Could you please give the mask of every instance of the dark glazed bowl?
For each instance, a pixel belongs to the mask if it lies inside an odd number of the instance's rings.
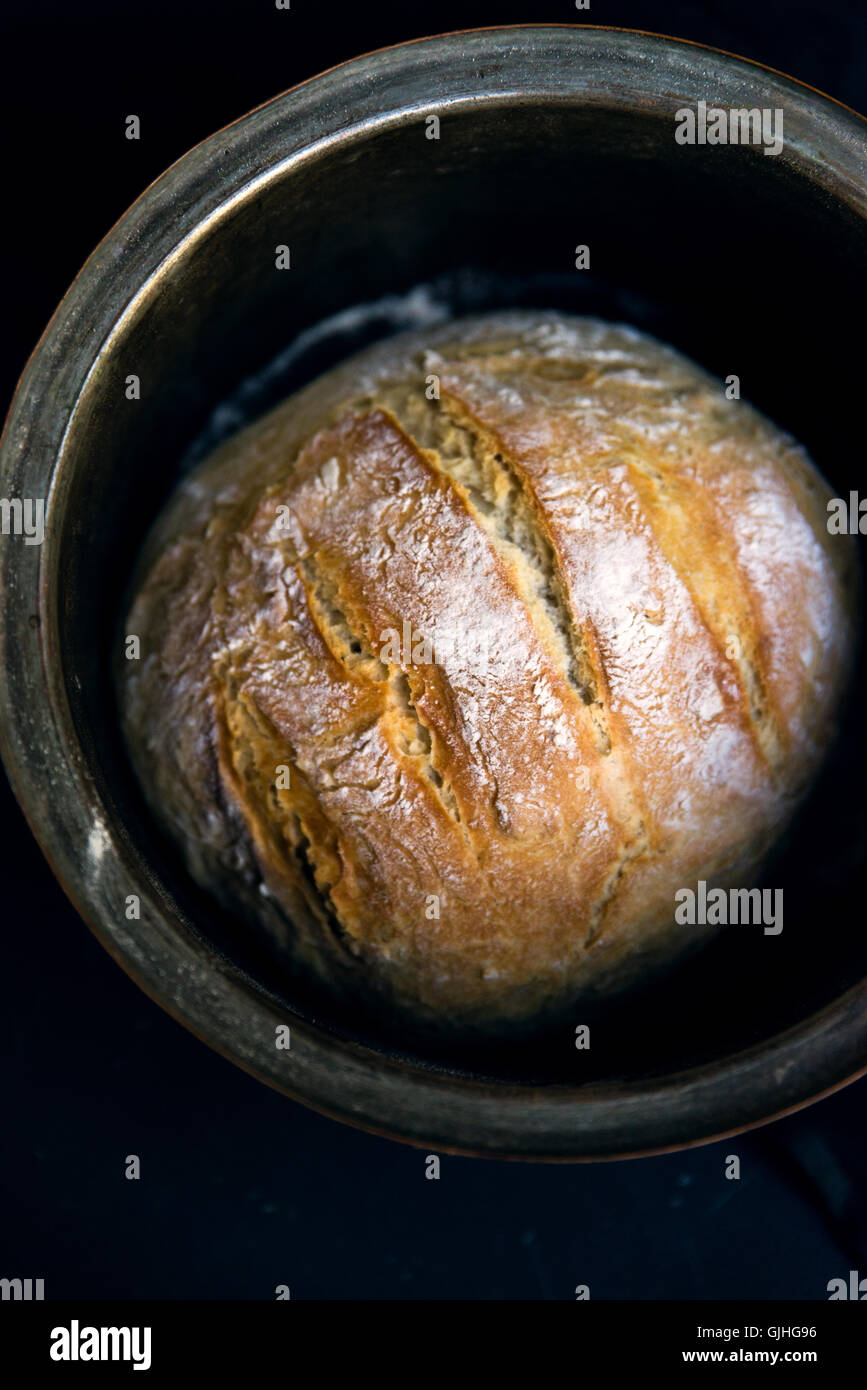
[[[507,1157],[561,1159],[621,1156],[695,1143],[769,1119],[845,1083],[867,1066],[867,952],[857,888],[864,864],[863,735],[851,712],[825,773],[773,865],[773,883],[786,889],[785,931],[777,938],[735,928],[656,986],[595,1016],[590,1051],[576,1051],[571,1027],[562,1036],[454,1051],[391,1034],[385,1020],[361,1021],[308,994],[193,884],[145,810],[119,738],[110,677],[119,603],[142,537],[216,406],[306,328],[352,305],[429,282],[448,308],[467,311],[506,302],[552,306],[629,320],[669,341],[722,377],[738,374],[743,394],[804,442],[840,497],[858,486],[863,398],[861,326],[867,276],[865,124],[853,112],[777,73],[695,45],[623,31],[561,26],[477,31],[420,41],[359,58],[282,95],[195,148],[146,191],[93,254],[57,311],[25,370],[3,435],[0,494],[48,499],[45,544],[0,541],[2,751],[15,791],[63,887],[106,948],[149,995],[209,1044],[268,1084],[336,1118],[431,1148]],[[786,145],[776,158],[754,148],[678,146],[674,111],[704,99],[714,106],[783,109]],[[330,364],[341,343],[327,334],[301,368],[308,375]],[[591,246],[591,272],[574,269],[576,244]],[[291,271],[275,269],[275,247],[291,246]],[[291,1050],[275,1048],[276,1028],[291,1023]],[[440,116],[440,140],[426,139],[425,115]],[[124,395],[130,373],[141,377],[141,400]],[[141,920],[126,920],[125,900],[138,894]]]

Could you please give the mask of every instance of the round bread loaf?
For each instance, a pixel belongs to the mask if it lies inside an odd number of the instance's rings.
[[[141,638],[141,659],[121,662],[120,695],[127,742],[146,794],[200,882],[261,926],[288,956],[334,989],[381,1001],[422,1023],[494,1028],[547,1017],[579,998],[622,989],[715,930],[675,922],[675,893],[697,885],[752,887],[761,860],[788,820],[828,744],[851,643],[849,545],[826,531],[827,488],[800,446],[680,355],[633,329],[549,312],[509,312],[401,335],[356,355],[223,444],[180,488],[151,534],[125,632]]]

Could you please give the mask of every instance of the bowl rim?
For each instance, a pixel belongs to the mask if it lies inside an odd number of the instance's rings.
[[[624,107],[642,90],[642,63],[670,80],[657,111],[686,104],[694,91],[744,93],[760,78],[766,94],[788,99],[796,135],[785,155],[867,219],[865,119],[834,98],[761,64],[707,46],[646,31],[571,24],[528,24],[455,31],[390,46],[347,60],[275,96],[197,144],[150,184],[107,233],[79,272],[31,353],[14,393],[0,442],[0,494],[47,497],[45,545],[0,547],[0,751],[16,798],[58,881],[97,939],[145,993],[209,1046],[272,1087],[320,1112],[375,1134],[438,1151],[499,1158],[565,1161],[641,1156],[711,1142],[788,1114],[867,1073],[867,978],[783,1033],[743,1051],[647,1081],[541,1086],[490,1083],[390,1056],[286,1014],[265,988],[225,961],[168,902],[145,861],[116,824],[91,775],[69,708],[60,660],[57,575],[50,565],[52,522],[66,485],[64,451],[82,393],[99,375],[110,346],[183,254],[238,202],[327,148],[436,111],[512,101],[552,99]],[[141,919],[124,922],[106,896],[108,876],[127,878],[141,898]],[[275,1029],[290,1023],[292,1049],[276,1050]]]

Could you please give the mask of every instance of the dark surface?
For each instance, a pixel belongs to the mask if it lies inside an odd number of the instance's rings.
[[[96,944],[62,897],[7,791],[3,800],[5,921],[2,1014],[6,1140],[1,1159],[0,1275],[44,1276],[49,1296],[272,1297],[275,1283],[290,1283],[294,1297],[567,1297],[580,1281],[597,1297],[823,1297],[828,1279],[867,1262],[863,1185],[863,1083],[791,1120],[744,1138],[665,1158],[594,1168],[537,1168],[446,1158],[440,1183],[424,1181],[424,1155],[338,1127],[272,1094],[205,1049],[141,995]],[[424,32],[480,24],[582,18],[665,31],[725,47],[787,71],[863,108],[867,26],[854,5],[784,8],[776,21],[770,7],[727,6],[712,18],[698,6],[667,6],[663,23],[653,6],[610,4],[576,16],[565,6],[438,6],[435,14],[329,7],[327,17],[299,0],[287,15],[262,2],[258,7],[183,4],[181,17],[158,3],[117,15],[105,5],[70,14],[60,5],[30,6],[24,22],[4,14],[4,48],[18,55],[4,89],[7,186],[21,190],[17,213],[5,226],[6,327],[0,365],[4,398],[56,302],[96,241],[149,181],[197,140],[279,90],[347,56]],[[123,117],[133,110],[143,118],[143,140],[123,140]],[[124,1180],[124,1157],[142,1155],[142,1181]],[[741,1155],[743,1179],[724,1181],[724,1158]]]

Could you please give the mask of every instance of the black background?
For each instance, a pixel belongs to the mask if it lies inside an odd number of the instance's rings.
[[[205,1048],[140,993],[97,944],[62,896],[4,783],[1,802],[2,853],[0,1276],[43,1277],[48,1297],[273,1298],[276,1284],[289,1284],[293,1298],[570,1298],[580,1282],[597,1298],[824,1298],[828,1279],[867,1265],[863,1104],[867,1081],[765,1130],[680,1154],[610,1165],[532,1166],[443,1157],[440,1182],[425,1181],[423,1153],[338,1126],[272,1093]],[[627,3],[592,0],[590,13],[561,4],[447,3],[414,6],[293,0],[290,12],[276,11],[272,0],[151,0],[136,5],[33,0],[2,6],[0,29],[4,203],[0,393],[5,401],[48,318],[89,252],[145,186],[197,141],[296,82],[358,53],[429,33],[489,24],[582,21],[658,31],[715,45],[782,69],[862,111],[867,107],[867,11],[862,0],[829,3]],[[123,1160],[133,1152],[142,1158],[142,1180],[126,1181]],[[141,117],[141,141],[124,139],[124,117]],[[725,1156],[741,1157],[742,1179],[724,1180]]]

